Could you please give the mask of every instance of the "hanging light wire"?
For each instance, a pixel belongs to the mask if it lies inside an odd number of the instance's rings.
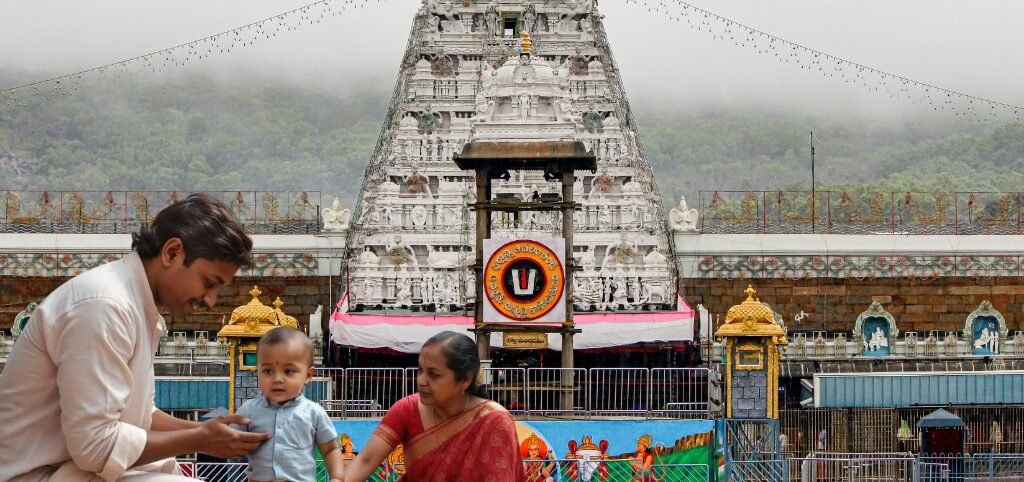
[[[189,49],[189,55],[194,55],[197,59],[209,56],[213,49],[209,48],[205,55],[192,50],[202,45],[211,42],[219,42],[225,37],[232,35],[233,41],[237,41],[239,34],[246,30],[263,28],[266,23],[277,21],[278,25],[274,32],[266,35],[266,37],[274,36],[285,25],[284,20],[292,18],[296,14],[300,14],[299,22],[308,21],[312,24],[323,18],[325,13],[332,10],[327,5],[333,0],[320,0],[256,21],[218,33],[170,47],[100,66],[76,72],[12,87],[0,89],[0,96],[12,96],[23,90],[32,89],[38,94],[39,87],[51,84],[56,85],[58,89],[61,82],[66,80],[79,81],[88,74],[103,73],[109,69],[126,68],[133,63],[140,62],[148,62],[163,55],[166,61],[171,61],[169,56],[185,49]],[[306,14],[310,9],[325,7],[318,19],[313,20]],[[344,0],[344,3],[359,7],[366,3],[366,0]],[[242,46],[250,45],[255,41],[255,37],[242,42]],[[288,26],[286,30],[295,30],[295,26]],[[231,49],[220,48],[221,53]],[[354,5],[358,1],[361,5]],[[175,65],[179,64],[175,58]]]
[[[1021,122],[1024,111],[1024,107],[977,96],[949,89],[878,69],[790,41],[772,34],[725,17],[682,0],[670,0],[682,9],[677,12],[670,11],[667,0],[626,0],[626,3],[642,4],[650,12],[660,12],[680,22],[685,16],[690,27],[713,33],[715,38],[724,39],[736,29],[740,30],[749,36],[745,41],[736,41],[734,34],[728,37],[738,45],[746,46],[747,41],[757,42],[757,36],[766,40],[769,45],[765,47],[759,46],[757,52],[764,54],[774,52],[780,61],[788,62],[789,58],[778,53],[779,48],[788,48],[794,51],[789,57],[794,57],[797,50],[814,56],[813,65],[818,65],[821,71],[819,56],[840,66],[850,67],[857,70],[856,78],[865,80],[864,85],[868,86],[864,75],[873,75],[885,80],[897,81],[906,86],[913,86],[924,90],[924,97],[934,104],[933,93],[946,96],[945,105],[935,106],[936,109],[944,109],[949,105],[950,110],[958,110],[952,104],[954,99],[969,105],[962,110],[974,111],[974,104],[989,106],[991,110],[999,109],[1005,111],[1017,122]],[[711,26],[711,20],[719,24],[725,29],[722,34],[715,33]],[[694,26],[689,17],[693,14],[704,17],[698,26]],[[801,64],[801,68],[805,68],[801,59],[797,58],[793,61]],[[988,112],[987,117],[996,117],[996,112]],[[870,86],[868,90],[876,90],[879,88]],[[965,116],[966,111],[957,113]],[[913,96],[909,92],[905,92],[907,96]],[[844,79],[846,73],[840,72]]]

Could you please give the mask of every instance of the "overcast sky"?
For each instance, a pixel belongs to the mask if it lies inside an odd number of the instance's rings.
[[[1024,83],[1020,82],[1024,58],[1019,22],[1024,16],[1024,2],[1009,0],[952,1],[948,0],[790,0],[780,1],[694,0],[693,4],[734,20],[806,46],[924,82],[1007,103],[1024,105]],[[629,97],[637,104],[668,97],[668,106],[715,108],[754,103],[772,106],[797,105],[807,109],[902,112],[906,103],[800,69],[699,31],[622,0],[603,0],[599,6]],[[1,0],[0,5],[0,69],[24,72],[18,83],[39,80],[49,74],[69,73],[172,46],[249,23],[309,3],[295,0],[211,2],[207,0],[144,1],[140,0],[37,0],[25,1]],[[382,0],[308,26],[194,63],[185,69],[209,70],[220,75],[255,68],[269,76],[342,88],[349,80],[371,78],[392,85],[418,0]]]

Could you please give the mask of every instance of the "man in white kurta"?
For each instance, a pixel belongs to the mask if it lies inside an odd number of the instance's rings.
[[[226,426],[238,420],[219,420],[202,424],[175,419],[155,408],[153,362],[161,331],[157,304],[179,317],[201,306],[214,306],[219,288],[229,282],[251,248],[251,242],[223,204],[204,195],[194,195],[167,208],[158,215],[152,228],[145,227],[133,239],[134,252],[122,259],[97,267],[63,284],[39,304],[14,347],[0,377],[0,482],[158,482],[195,481],[177,474],[172,456],[203,451],[223,458],[250,453],[262,442]],[[229,261],[212,261],[203,256],[223,256],[207,246],[218,233],[235,245],[224,255]],[[186,245],[191,245],[191,255],[186,256]]]
[[[86,481],[95,479],[118,480],[139,457],[144,447],[153,412],[153,359],[161,333],[158,313],[140,257],[134,252],[125,258],[94,269],[59,287],[39,305],[12,351],[0,382],[0,427],[15,437],[0,437],[0,466],[5,480],[18,481]],[[193,480],[180,477],[172,477],[166,480]]]

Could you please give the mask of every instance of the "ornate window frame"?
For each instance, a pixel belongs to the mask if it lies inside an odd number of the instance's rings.
[[[733,365],[734,369],[745,371],[759,371],[765,368],[764,357],[765,347],[761,344],[747,342],[742,344],[736,345],[735,350],[735,358]],[[757,363],[742,363],[743,359],[743,355],[748,355],[751,354],[757,354]]]
[[[864,322],[869,318],[881,318],[885,319],[889,327],[888,337],[890,342],[890,353],[892,353],[892,344],[897,338],[899,331],[894,318],[879,302],[874,300],[868,308],[858,316],[855,323],[853,336],[856,343],[862,346],[864,341],[863,326]]]
[[[964,337],[968,342],[969,352],[973,352],[974,334],[973,325],[976,318],[983,316],[991,317],[997,320],[999,337],[999,345],[1002,346],[1005,342],[1008,335],[1008,329],[1003,315],[993,307],[992,303],[988,300],[983,300],[979,305],[977,309],[970,313],[966,319],[963,333]]]

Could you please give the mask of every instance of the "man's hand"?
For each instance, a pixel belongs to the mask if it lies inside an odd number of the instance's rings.
[[[254,451],[264,442],[270,438],[270,434],[245,432],[233,429],[228,424],[247,425],[250,421],[249,419],[235,415],[236,416],[218,417],[203,423],[197,428],[199,444],[199,452],[220,458],[235,459],[249,455]]]

